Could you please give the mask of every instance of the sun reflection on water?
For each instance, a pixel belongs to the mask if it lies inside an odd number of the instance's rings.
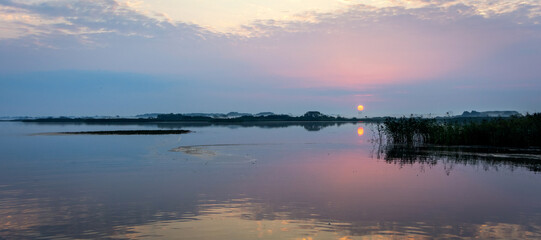
[[[363,136],[364,134],[364,128],[363,127],[359,127],[357,130],[357,134],[360,136]]]

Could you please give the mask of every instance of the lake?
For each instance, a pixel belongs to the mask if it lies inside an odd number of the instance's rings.
[[[382,148],[375,139],[374,126],[369,124],[328,124],[300,123],[291,125],[282,123],[239,125],[182,124],[103,125],[0,122],[0,239],[292,239],[483,239],[541,239],[541,178],[539,153],[487,153],[422,150],[396,155],[396,149]],[[38,135],[42,133],[77,131],[149,130],[186,129],[193,133],[177,135]]]

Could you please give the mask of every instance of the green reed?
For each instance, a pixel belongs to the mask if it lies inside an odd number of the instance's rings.
[[[413,117],[409,118],[387,118],[384,122],[386,136],[389,141],[396,144],[425,144],[448,145],[474,145],[520,147],[541,147],[541,113],[536,113],[523,116],[515,116],[507,118],[457,118],[435,119],[417,118]]]

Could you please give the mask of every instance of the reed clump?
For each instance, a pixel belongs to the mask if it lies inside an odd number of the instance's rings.
[[[388,140],[395,144],[424,144],[447,145],[477,145],[507,147],[541,147],[541,113],[536,113],[523,116],[515,116],[507,118],[477,119],[439,119],[413,118],[388,118],[384,121],[385,131]]]

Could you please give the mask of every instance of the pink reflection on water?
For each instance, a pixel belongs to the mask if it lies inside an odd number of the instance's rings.
[[[364,134],[364,128],[363,127],[359,127],[357,130],[357,134],[360,136],[363,136]]]

